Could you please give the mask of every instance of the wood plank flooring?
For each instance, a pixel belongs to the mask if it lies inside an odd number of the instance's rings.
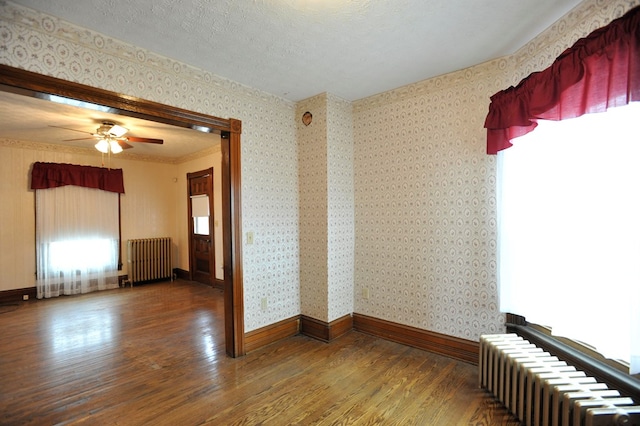
[[[518,425],[499,405],[477,387],[477,366],[352,331],[328,344],[300,335],[283,340],[237,359],[228,358],[224,351],[223,299],[221,291],[200,284],[180,280],[173,282],[150,284],[84,295],[0,305],[0,425],[15,425],[289,425]]]

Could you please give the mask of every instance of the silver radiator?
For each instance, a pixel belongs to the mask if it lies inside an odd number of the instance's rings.
[[[516,334],[481,335],[480,342],[479,365],[479,385],[489,392],[526,426],[588,426],[615,425],[640,426],[640,406],[635,405],[632,399],[621,396],[618,391],[612,389],[579,371]]]
[[[172,278],[171,238],[167,237],[157,238],[135,239],[128,240],[127,249],[127,257],[128,279],[131,284],[138,282],[149,281],[161,279]]]

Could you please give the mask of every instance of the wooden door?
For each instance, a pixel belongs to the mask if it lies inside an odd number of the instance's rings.
[[[188,188],[189,249],[189,256],[190,276],[191,280],[206,284],[213,285],[215,277],[215,265],[213,203],[213,168],[201,171],[187,174]]]

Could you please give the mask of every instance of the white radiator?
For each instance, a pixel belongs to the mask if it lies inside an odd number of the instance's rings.
[[[131,284],[138,282],[149,281],[161,279],[172,278],[171,249],[171,238],[167,237],[161,238],[134,239],[128,240],[127,249],[127,254],[128,279]]]
[[[640,426],[640,406],[635,405],[632,399],[620,396],[619,392],[608,387],[539,348],[515,334],[481,335],[480,342],[479,365],[479,384],[501,402],[515,416],[526,426],[586,426],[615,425]]]

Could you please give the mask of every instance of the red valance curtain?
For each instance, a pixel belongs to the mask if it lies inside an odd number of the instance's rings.
[[[98,167],[67,164],[35,162],[33,165],[31,176],[31,189],[44,189],[70,185],[99,189],[112,192],[120,193],[124,193],[123,174],[122,169],[110,169]]]
[[[621,106],[640,99],[640,7],[636,7],[604,27],[579,40],[556,59],[550,67],[540,72],[532,73],[518,84],[493,95],[485,123],[487,130],[487,154],[494,154],[513,145],[510,140],[528,133],[535,129],[538,119],[559,120],[577,117],[589,113],[603,112],[612,107]]]

